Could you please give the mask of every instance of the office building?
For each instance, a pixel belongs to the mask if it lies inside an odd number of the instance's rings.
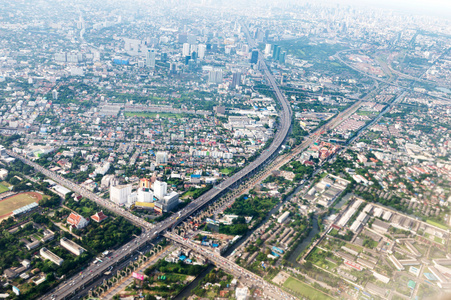
[[[207,50],[206,45],[202,44],[199,44],[198,47],[198,56],[201,60],[202,59],[205,57],[206,50],[206,48]]]
[[[275,60],[278,60],[279,59],[280,51],[280,47],[278,45],[274,45],[273,48],[273,54],[272,58]]]
[[[232,75],[232,88],[236,88],[241,85],[241,73],[239,72],[234,72]]]
[[[154,49],[148,49],[146,55],[146,67],[153,68],[155,68],[155,61],[156,53]]]
[[[124,205],[128,200],[128,198],[131,194],[132,189],[132,185],[116,185],[118,186],[114,186],[110,187],[110,200],[118,205]]]
[[[190,55],[190,44],[188,43],[184,43],[183,45],[182,56],[185,57]]]
[[[286,59],[286,51],[282,51],[279,56],[279,59],[278,59],[280,63],[285,63]]]
[[[190,51],[189,55],[191,55],[192,57],[193,52],[197,52],[197,45],[190,45]]]
[[[254,49],[251,54],[251,56],[250,63],[252,64],[256,64],[258,61],[258,50]]]
[[[170,74],[177,74],[177,67],[176,63],[170,63]]]
[[[271,44],[266,44],[264,52],[265,52],[265,56],[269,56],[271,52]]]

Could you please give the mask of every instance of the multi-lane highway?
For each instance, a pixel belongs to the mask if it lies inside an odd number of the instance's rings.
[[[230,188],[253,174],[263,165],[276,155],[286,139],[290,130],[291,124],[291,109],[287,100],[278,87],[274,78],[268,69],[260,53],[259,58],[259,64],[276,97],[282,108],[280,115],[280,126],[270,146],[253,162],[192,202],[183,209],[178,216],[174,215],[155,225],[151,224],[120,207],[79,186],[75,183],[57,174],[46,169],[23,156],[11,151],[7,151],[9,155],[16,158],[33,167],[38,171],[62,185],[125,218],[133,223],[142,227],[144,232],[141,237],[123,246],[115,252],[113,256],[99,264],[90,266],[81,273],[69,279],[62,285],[48,294],[43,296],[41,299],[67,299],[73,297],[76,292],[82,290],[94,279],[99,277],[108,269],[122,261],[127,259],[132,254],[165,231],[177,225],[203,207],[223,194]],[[249,43],[253,46],[255,45],[245,27]]]
[[[201,246],[181,237],[178,235],[172,233],[166,232],[164,236],[198,253],[199,253],[219,267],[238,278],[242,279],[242,282],[250,287],[258,287],[265,295],[271,299],[296,299],[296,298],[277,287],[267,282],[259,276],[239,266],[228,259],[217,254]]]

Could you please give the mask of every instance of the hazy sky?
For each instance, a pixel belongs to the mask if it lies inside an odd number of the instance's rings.
[[[358,6],[370,6],[387,8],[392,9],[399,11],[404,11],[407,13],[412,13],[430,15],[439,15],[447,18],[451,18],[451,0],[321,0],[326,3],[332,2],[337,3],[348,4]]]

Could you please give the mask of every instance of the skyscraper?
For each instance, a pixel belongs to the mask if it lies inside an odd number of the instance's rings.
[[[184,42],[183,47],[182,53],[183,57],[190,56],[190,45],[189,43],[185,43]]]
[[[258,50],[255,49],[253,50],[252,51],[250,63],[252,64],[256,64],[258,61]]]
[[[286,57],[286,51],[282,51],[279,56],[279,62],[281,63],[285,63]]]
[[[206,45],[202,44],[199,44],[198,47],[198,57],[201,59],[203,59],[205,55],[206,49],[207,49]]]
[[[234,72],[232,76],[232,88],[236,88],[236,87],[240,86],[241,82],[241,73],[239,72]]]
[[[275,60],[278,60],[280,52],[280,47],[278,45],[274,45],[273,48],[273,57],[271,57]]]
[[[269,56],[271,51],[271,44],[266,44],[265,51],[264,51],[266,56]]]
[[[151,68],[155,68],[155,58],[156,54],[154,49],[148,49],[146,55],[146,66]]]

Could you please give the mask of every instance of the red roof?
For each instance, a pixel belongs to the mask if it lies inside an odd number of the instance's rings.
[[[101,211],[97,213],[96,214],[91,216],[91,220],[92,219],[97,222],[99,223],[106,219],[108,217]]]
[[[77,226],[81,220],[82,217],[79,215],[72,212],[67,219],[67,222],[72,225],[75,226]]]

